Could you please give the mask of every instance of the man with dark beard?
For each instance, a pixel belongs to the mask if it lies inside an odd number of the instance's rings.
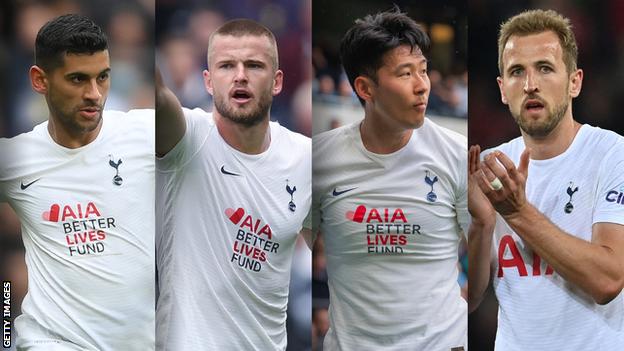
[[[110,63],[107,38],[99,26],[85,16],[72,14],[54,18],[43,26],[37,34],[35,45],[35,63],[29,70],[32,89],[45,97],[50,117],[31,131],[9,139],[0,139],[0,201],[7,201],[19,216],[28,269],[28,292],[22,303],[22,314],[15,319],[18,350],[154,350],[154,171],[154,110],[113,111],[104,109],[110,86]]]
[[[157,195],[157,264],[160,294],[157,305],[157,348],[161,350],[284,350],[286,346],[286,312],[290,267],[296,239],[309,212],[311,200],[311,148],[309,138],[292,132],[270,120],[271,98],[282,90],[283,72],[279,70],[276,40],[267,28],[251,20],[240,19],[227,22],[212,34],[208,49],[208,70],[203,72],[206,90],[213,96],[214,110],[212,115],[199,109],[190,110],[181,107],[177,99],[157,76]]]
[[[495,252],[493,284],[500,306],[496,346],[497,351],[520,350],[616,350],[624,346],[624,297],[621,292],[624,285],[624,138],[615,133],[579,123],[573,119],[571,102],[581,91],[583,71],[577,68],[577,47],[569,20],[553,11],[533,10],[514,16],[502,25],[499,35],[499,86],[502,99],[520,127],[522,136],[486,152],[481,162],[479,146],[471,146],[469,160],[469,209],[473,217],[473,228],[469,240],[469,303],[471,311],[477,307],[488,284],[490,273],[490,253]]]

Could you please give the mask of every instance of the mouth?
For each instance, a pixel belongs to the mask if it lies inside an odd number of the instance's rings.
[[[412,105],[414,109],[418,110],[420,111],[421,109],[423,112],[426,108],[427,107],[427,103],[425,102],[420,102]]]
[[[240,104],[244,104],[248,102],[253,99],[253,94],[246,89],[238,88],[233,90],[230,96],[234,101]]]
[[[84,107],[79,109],[79,114],[85,118],[88,119],[92,120],[96,119],[99,115],[102,109],[96,106],[87,106],[89,107]]]
[[[541,100],[537,99],[528,99],[524,104],[524,109],[528,111],[529,112],[539,112],[543,110],[544,108],[544,104]]]

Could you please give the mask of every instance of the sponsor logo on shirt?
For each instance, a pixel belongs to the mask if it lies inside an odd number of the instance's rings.
[[[540,276],[542,273],[542,258],[533,251],[532,258],[532,262],[525,262],[516,242],[510,234],[507,234],[502,236],[498,246],[498,267],[497,278],[503,278],[506,270],[515,268],[517,270],[519,277],[536,276]],[[544,275],[552,275],[554,272],[552,267],[545,263],[545,268]]]
[[[606,201],[622,205],[624,205],[624,190],[620,189],[620,191],[612,190],[608,192],[605,198]]]
[[[85,205],[80,203],[74,204],[61,204],[55,203],[51,205],[49,211],[45,211],[42,215],[43,220],[61,224],[67,247],[69,256],[74,256],[95,255],[103,253],[106,248],[107,230],[116,227],[114,218],[102,216],[95,203],[90,202]]]
[[[364,205],[358,205],[354,211],[346,211],[346,218],[351,221],[359,224],[363,224],[366,235],[365,240],[367,253],[372,254],[384,254],[388,253],[397,254],[403,254],[406,246],[409,242],[409,238],[414,235],[420,235],[421,225],[409,223],[404,211],[400,208],[368,208]]]
[[[225,214],[231,223],[237,226],[233,247],[233,251],[230,262],[244,269],[256,272],[260,272],[270,255],[278,255],[279,243],[273,241],[273,233],[269,224],[258,218],[254,218],[251,214],[241,207],[235,210],[231,208],[225,209]]]

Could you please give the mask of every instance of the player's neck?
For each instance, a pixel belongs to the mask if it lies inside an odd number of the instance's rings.
[[[69,149],[74,149],[82,147],[94,141],[98,136],[103,124],[101,119],[98,125],[93,131],[73,133],[60,123],[56,121],[52,116],[48,120],[47,130],[50,136],[55,143]]]
[[[581,127],[581,123],[575,122],[571,116],[568,118],[564,118],[554,130],[547,136],[538,138],[532,137],[523,132],[523,138],[526,146],[531,148],[531,158],[537,160],[543,160],[555,157],[565,152],[570,146]]]
[[[215,122],[219,133],[228,145],[241,152],[247,154],[259,154],[267,150],[271,141],[271,135],[269,125],[269,116],[257,124],[250,126],[234,122],[215,113]]]
[[[368,117],[364,119],[360,125],[360,134],[364,147],[369,151],[378,154],[389,154],[397,151],[404,147],[409,141],[413,132],[413,129],[400,127],[401,126],[389,126],[383,123],[379,123],[378,119]]]

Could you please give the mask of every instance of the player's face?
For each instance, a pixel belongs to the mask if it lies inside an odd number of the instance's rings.
[[[430,82],[427,72],[427,61],[419,49],[410,50],[410,46],[404,45],[388,51],[383,58],[383,65],[377,72],[377,83],[371,83],[371,105],[375,116],[384,120],[385,124],[395,125],[401,128],[411,129],[420,127],[423,123],[430,90]]]
[[[497,79],[501,93],[503,103],[507,104],[512,115],[524,133],[534,137],[545,137],[551,133],[565,116],[571,117],[571,101],[580,91],[580,80],[583,74],[578,70],[568,75],[563,58],[563,52],[557,35],[551,31],[523,36],[511,36],[505,46],[503,53],[503,75]]]
[[[110,81],[109,77],[110,69],[109,55],[107,50],[89,54],[66,54],[64,58],[64,65],[54,69],[46,76],[48,84],[46,97],[50,111],[51,117],[71,135],[78,135],[95,131],[101,123],[103,109],[110,86]]]
[[[237,37],[226,35],[215,35],[212,40],[209,55],[209,71],[204,71],[204,79],[207,91],[213,96],[216,112],[220,115],[236,123],[252,126],[268,118],[273,97],[281,91],[283,73],[274,67],[275,48],[266,36],[247,36]]]

